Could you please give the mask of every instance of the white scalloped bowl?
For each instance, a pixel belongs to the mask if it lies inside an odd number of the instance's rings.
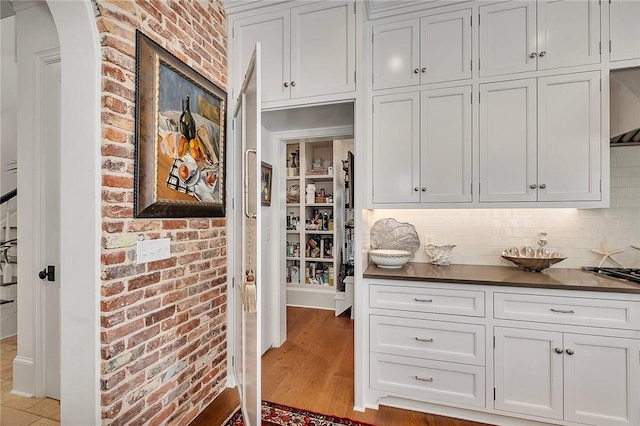
[[[369,251],[369,255],[371,259],[378,267],[392,269],[396,269],[400,268],[410,260],[413,258],[413,253],[404,250],[384,249],[374,249]]]

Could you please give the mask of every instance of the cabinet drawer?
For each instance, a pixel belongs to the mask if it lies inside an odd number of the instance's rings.
[[[542,296],[523,294],[495,293],[494,298],[494,318],[556,323],[561,324],[578,325],[636,330],[640,329],[640,302],[599,299],[594,299],[571,297]]]
[[[413,399],[417,398],[429,401],[446,402],[477,407],[485,407],[485,371],[483,367],[402,357],[384,354],[371,353],[370,382],[371,388],[389,392],[390,396],[406,397]]]
[[[373,315],[370,320],[370,350],[375,352],[453,362],[485,366],[485,329],[483,325],[464,324],[436,321],[411,319],[381,316]]]
[[[435,313],[481,317],[485,316],[484,292],[476,291],[441,289],[410,287],[400,287],[372,284],[370,288],[370,308],[377,308],[429,313]]]

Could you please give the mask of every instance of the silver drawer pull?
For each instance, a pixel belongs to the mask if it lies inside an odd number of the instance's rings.
[[[564,310],[552,308],[549,309],[553,312],[560,313],[574,314],[576,312],[573,310]]]
[[[415,378],[417,380],[427,382],[433,382],[433,378],[428,378],[420,377],[416,375]]]
[[[416,336],[415,339],[417,341],[423,342],[427,342],[429,343],[434,341],[434,339],[432,338],[427,338],[429,339],[423,338],[421,338]]]
[[[422,302],[429,303],[434,301],[431,299],[424,299],[414,298],[414,301],[418,302]]]

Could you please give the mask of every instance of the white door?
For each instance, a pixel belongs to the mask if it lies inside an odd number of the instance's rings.
[[[421,96],[421,185],[421,202],[471,202],[471,194],[472,151],[471,142],[471,86],[422,91]]]
[[[536,3],[528,1],[519,1],[494,4],[479,7],[479,68],[481,77],[495,75],[536,70],[537,64],[536,17]]]
[[[480,161],[479,165],[480,181],[480,202],[536,201],[537,188],[536,159],[536,78],[496,83],[480,84],[479,124],[480,128],[479,148]]]
[[[260,315],[261,297],[261,248],[259,242],[261,238],[258,215],[260,203],[260,138],[261,116],[260,81],[260,44],[258,43],[250,61],[240,95],[237,101],[233,127],[235,131],[236,147],[241,147],[234,159],[241,170],[240,185],[236,185],[234,218],[236,225],[234,235],[234,256],[240,256],[241,261],[235,258],[233,274],[234,287],[234,373],[238,385],[245,424],[249,426],[259,425],[261,416],[261,319]],[[253,271],[255,290],[255,295],[249,303],[244,302],[243,297],[252,286],[247,271]],[[252,304],[254,309],[249,309]]]
[[[262,65],[262,101],[288,100],[290,96],[289,84],[290,80],[290,12],[286,10],[240,19],[234,22],[232,31],[235,79],[238,83],[244,80],[244,72],[247,68],[251,60],[255,45],[259,42],[262,47],[263,55],[270,59]]]
[[[495,409],[512,412],[533,415],[553,419],[563,419],[563,346],[562,333],[555,332],[510,328],[496,327],[494,331],[495,339],[494,360],[495,366]]]
[[[420,58],[421,84],[471,78],[471,9],[466,9],[459,11],[434,15],[421,19],[420,40],[421,51]]]
[[[53,280],[48,277],[40,282],[45,299],[41,301],[44,307],[44,316],[36,316],[44,321],[42,325],[44,332],[44,345],[39,348],[44,359],[45,371],[45,396],[60,400],[60,282],[59,278],[60,252],[60,206],[59,202],[60,186],[59,166],[60,159],[60,61],[58,56],[43,63],[43,106],[42,110],[44,127],[47,135],[43,140],[43,162],[41,188],[45,189],[41,193],[42,205],[40,211],[40,219],[43,224],[40,247],[43,251],[40,255],[43,269],[50,265],[55,268]]]
[[[600,179],[601,157],[601,128],[600,71],[589,72],[538,78],[538,201],[585,201],[601,199]]]
[[[585,335],[565,334],[564,341],[565,398],[564,405],[564,417],[566,421],[604,426],[615,425],[640,425],[640,412],[637,405],[640,400],[640,341],[633,339],[627,339]]]
[[[538,69],[543,69],[600,63],[600,6],[597,1],[553,0],[537,1],[538,56]]]
[[[616,0],[610,0],[610,38],[611,42],[610,49],[610,60],[613,61],[640,58],[640,24],[640,1]]]
[[[355,11],[353,2],[325,2],[318,4],[313,4],[291,9],[291,97],[294,98],[351,91],[355,90]]]
[[[420,53],[420,24],[418,19],[409,20],[378,25],[374,26],[372,35],[373,41],[373,89],[381,89],[416,85],[420,83],[419,57]]]
[[[415,203],[420,201],[420,92],[415,92],[373,97],[373,136],[372,161],[373,203]]]

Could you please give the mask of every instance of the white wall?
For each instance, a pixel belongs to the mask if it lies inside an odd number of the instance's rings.
[[[613,256],[626,267],[640,267],[640,250],[632,248],[631,243],[640,247],[640,145],[611,148],[611,207],[607,209],[489,209],[371,210],[367,221],[372,224],[380,218],[392,217],[401,222],[409,222],[415,226],[422,243],[425,235],[431,235],[435,244],[453,243],[457,245],[453,252],[453,263],[461,264],[496,265],[513,266],[509,262],[502,260],[500,254],[503,249],[514,246],[536,245],[535,239],[539,232],[547,232],[549,242],[547,247],[553,251],[558,251],[569,257],[554,267],[573,268],[598,264],[601,257],[590,249],[599,249],[601,239],[605,237],[608,250],[625,249],[622,253]],[[415,262],[429,262],[422,244],[416,255]],[[606,266],[617,266],[607,261]]]
[[[15,25],[16,19],[14,15],[0,20],[0,125],[0,194],[4,194],[17,187],[17,173],[7,171],[8,164],[17,159],[17,125],[16,121],[17,75]]]

